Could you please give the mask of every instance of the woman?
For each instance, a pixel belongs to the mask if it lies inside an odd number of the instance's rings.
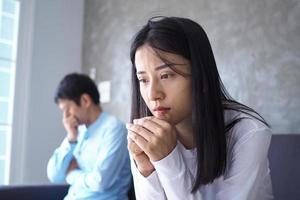
[[[260,200],[273,199],[267,155],[271,137],[271,132],[268,125],[260,115],[250,108],[233,100],[227,93],[220,79],[212,50],[206,34],[200,25],[188,19],[175,17],[157,17],[151,19],[136,35],[131,46],[132,80],[133,88],[131,122],[127,124],[128,134],[128,147],[132,161],[132,166],[136,196],[138,200],[159,199],[178,200],[213,200],[217,199],[224,200]]]

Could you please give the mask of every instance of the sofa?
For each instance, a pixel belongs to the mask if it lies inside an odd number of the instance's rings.
[[[69,186],[67,185],[24,185],[20,186],[0,186],[0,199],[3,200],[63,200],[63,199],[66,195],[68,191]],[[135,200],[135,196],[133,186],[132,186],[128,194],[129,200]]]
[[[272,138],[270,147],[269,152],[269,162],[270,166],[274,197],[275,200],[300,200],[300,134],[283,134],[281,135],[273,135]]]
[[[23,185],[21,186],[1,186],[0,189],[0,199],[3,200],[62,200],[67,193],[69,185]]]

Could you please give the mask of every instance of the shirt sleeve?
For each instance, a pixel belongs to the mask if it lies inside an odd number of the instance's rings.
[[[76,143],[69,143],[67,138],[65,138],[59,148],[56,149],[51,157],[48,162],[47,169],[47,175],[50,181],[54,183],[61,183],[65,182],[66,174],[66,170],[67,170],[71,160],[73,156],[73,152],[76,146]]]
[[[73,170],[67,175],[66,180],[69,184],[74,185],[77,187],[82,188],[88,189],[91,191],[102,191],[112,186],[120,175],[120,172],[123,167],[126,167],[125,163],[128,162],[128,168],[129,166],[129,158],[127,148],[127,132],[125,128],[120,124],[108,132],[107,132],[101,142],[101,150],[93,168],[91,171],[85,171],[81,169]],[[126,178],[132,178],[130,177],[123,177]]]
[[[147,177],[145,177],[140,173],[135,164],[133,159],[131,157],[131,168],[133,176],[136,199],[137,200],[165,200],[167,199],[164,191],[159,180],[158,176],[156,171],[152,172],[152,174]]]
[[[192,175],[186,165],[184,161],[181,153],[177,144],[173,151],[166,157],[161,160],[154,162],[153,163],[158,175],[160,181],[167,197],[167,199],[174,200],[183,200],[181,199],[190,200],[202,200],[202,195],[198,189],[195,193],[191,193],[192,188],[194,183],[194,179]]]
[[[272,134],[269,128],[264,127],[264,128],[257,129],[250,131],[241,138],[234,144],[230,150],[229,155],[229,163],[227,171],[224,176],[224,180],[220,186],[218,191],[216,195],[216,200],[256,200],[262,190],[271,190],[271,185],[262,183],[269,177],[268,158],[267,160],[268,151]],[[268,199],[272,199],[272,194],[270,194],[270,197],[265,197]],[[265,182],[270,183],[270,180]]]

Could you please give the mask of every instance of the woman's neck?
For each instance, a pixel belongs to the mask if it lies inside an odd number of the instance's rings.
[[[183,145],[186,149],[191,149],[195,147],[193,136],[193,132],[192,123],[191,119],[187,119],[189,120],[185,120],[179,123],[175,126],[177,131],[177,135],[178,139]]]

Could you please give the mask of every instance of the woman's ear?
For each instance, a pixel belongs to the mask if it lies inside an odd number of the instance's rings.
[[[87,108],[88,107],[91,105],[92,101],[91,97],[87,94],[85,93],[81,95],[80,101],[80,105]]]

